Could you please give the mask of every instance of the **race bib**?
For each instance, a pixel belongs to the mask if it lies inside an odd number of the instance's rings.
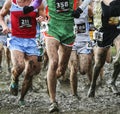
[[[89,41],[89,43],[88,41],[86,45],[87,49],[93,49],[93,46],[91,41]]]
[[[48,31],[48,26],[47,22],[43,21],[44,22],[41,22],[40,28],[40,32],[44,32]]]
[[[69,11],[69,0],[55,0],[56,6],[56,10],[59,14],[61,12],[65,12]]]
[[[83,24],[77,24],[76,28],[77,26],[76,31],[78,33],[85,33],[86,32],[86,28],[85,23],[81,23]]]
[[[32,27],[31,18],[32,17],[20,17],[19,20],[19,26],[20,28],[24,28],[24,27],[28,28]]]
[[[94,24],[93,21],[93,17],[89,17],[88,19],[89,25],[89,31],[91,31],[95,30]]]
[[[103,33],[98,31],[94,31],[93,34],[93,39],[97,41],[103,41]]]

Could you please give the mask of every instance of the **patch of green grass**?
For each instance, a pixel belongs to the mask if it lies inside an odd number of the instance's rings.
[[[112,47],[111,48],[111,52],[112,56],[115,56],[116,54],[116,50],[114,46]]]

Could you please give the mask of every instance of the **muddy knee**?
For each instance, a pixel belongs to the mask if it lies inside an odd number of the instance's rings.
[[[65,70],[60,67],[59,67],[56,72],[58,79],[61,75],[62,77],[65,73]]]
[[[87,61],[85,62],[81,62],[80,60],[80,74],[84,75],[88,73],[89,73],[92,67],[92,62]]]

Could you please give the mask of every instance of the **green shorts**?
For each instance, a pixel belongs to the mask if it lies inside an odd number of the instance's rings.
[[[48,24],[48,30],[47,34],[48,34],[53,37],[60,42],[65,45],[67,45],[72,46],[74,42],[75,37],[74,30],[74,21],[60,21],[56,20],[58,21],[54,20],[50,20]]]

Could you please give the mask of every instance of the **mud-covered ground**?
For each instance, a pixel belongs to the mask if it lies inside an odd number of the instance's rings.
[[[87,95],[88,89],[87,84],[88,80],[86,75],[80,75],[78,72],[78,80],[79,78],[78,87],[78,94],[80,98],[79,100],[72,97],[71,92],[70,86],[69,82],[65,83],[65,82],[60,83],[58,80],[57,89],[57,94],[56,96],[58,101],[60,112],[57,114],[120,114],[120,96],[115,96],[111,91],[108,86],[109,80],[112,74],[113,70],[113,65],[111,64],[105,64],[104,69],[105,70],[104,75],[104,79],[102,85],[100,85],[99,80],[100,79],[97,80],[96,97],[94,98],[88,98]],[[50,104],[48,95],[46,89],[45,77],[46,75],[46,70],[42,70],[40,74],[35,77],[33,81],[33,90],[28,92],[25,98],[26,103],[25,107],[20,107],[18,104],[18,100],[20,95],[20,91],[19,91],[19,95],[16,97],[11,95],[9,91],[10,77],[11,76],[6,76],[6,65],[3,65],[3,71],[4,72],[0,73],[0,114],[48,114],[48,108]],[[120,75],[119,77],[116,84],[118,86],[119,92],[120,90]],[[21,75],[20,77],[19,90],[21,89],[21,83],[23,80],[23,76]]]

